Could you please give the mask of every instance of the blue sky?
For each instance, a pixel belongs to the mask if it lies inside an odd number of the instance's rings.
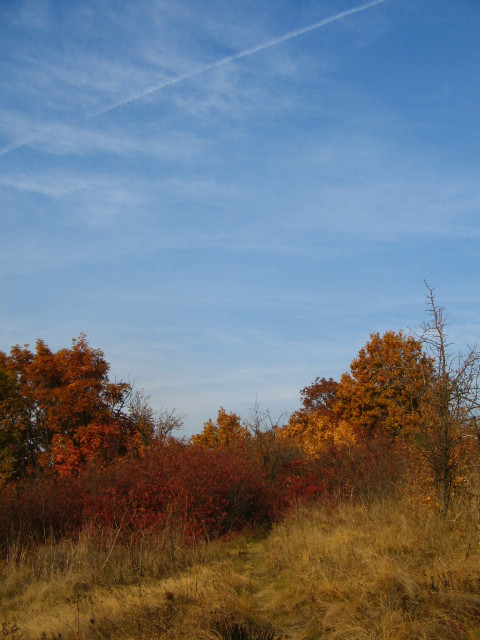
[[[0,4],[0,311],[0,349],[43,339],[56,350],[84,331],[91,345],[103,349],[116,379],[127,379],[144,389],[155,408],[175,408],[185,416],[185,434],[194,432],[222,406],[245,416],[256,401],[275,416],[298,407],[298,391],[317,376],[340,377],[371,332],[419,327],[425,316],[425,278],[449,313],[451,335],[461,349],[479,336],[480,142],[480,6],[476,0],[387,0],[368,7],[350,0],[234,0],[44,1],[4,0]],[[297,30],[319,24],[315,28],[293,37]]]

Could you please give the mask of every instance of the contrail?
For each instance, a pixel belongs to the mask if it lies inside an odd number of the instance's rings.
[[[346,17],[363,11],[386,2],[388,0],[374,0],[369,2],[326,18],[305,27],[300,28],[278,37],[223,58],[215,62],[207,64],[196,69],[149,86],[131,94],[121,100],[102,108],[88,113],[72,122],[84,122],[128,104],[160,90],[177,84],[240,59],[244,58],[330,24]],[[26,145],[30,142],[49,132],[55,128],[54,125],[49,127],[40,129],[25,138],[16,141],[0,149],[0,157]]]

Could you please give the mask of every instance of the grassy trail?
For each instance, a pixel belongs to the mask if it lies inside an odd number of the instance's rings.
[[[259,611],[261,600],[258,596],[267,577],[260,572],[263,541],[243,539],[225,543],[215,542],[209,545],[202,558],[180,573],[163,579],[145,577],[129,584],[94,584],[94,576],[87,577],[84,572],[72,570],[44,579],[29,581],[25,569],[19,569],[16,576],[10,575],[9,585],[3,584],[4,598],[0,600],[0,639],[5,640],[79,640],[107,638],[173,638],[218,637],[238,628],[240,620],[251,611]],[[25,582],[21,587],[18,583],[23,578]]]
[[[56,570],[45,571],[45,557],[30,561],[30,569],[16,561],[17,568],[5,566],[0,591],[0,621],[5,622],[0,640],[120,640],[124,639],[255,640],[478,640],[480,636],[480,564],[478,511],[461,511],[449,522],[443,522],[433,510],[392,501],[365,506],[343,505],[333,512],[315,508],[297,513],[275,527],[269,535],[261,539],[243,538],[225,542],[212,542],[196,549],[188,559],[183,549],[171,562],[169,577],[161,578],[155,568],[160,556],[159,548],[143,550],[141,571],[137,557],[120,549],[98,559],[96,567],[85,565],[93,556],[87,545],[82,552],[72,545],[69,553],[77,556],[67,567],[68,552],[56,549]]]

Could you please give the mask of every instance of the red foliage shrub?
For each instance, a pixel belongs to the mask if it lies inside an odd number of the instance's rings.
[[[0,534],[3,540],[17,539],[39,541],[49,536],[58,537],[75,535],[85,526],[98,530],[117,529],[129,535],[156,533],[173,527],[191,541],[201,536],[212,537],[239,530],[253,524],[267,521],[272,518],[271,502],[259,457],[243,448],[209,450],[199,446],[186,445],[173,440],[168,443],[159,445],[148,452],[141,458],[122,458],[106,468],[90,466],[77,475],[61,476],[51,475],[23,480],[15,484],[4,486],[0,491]]]
[[[84,507],[89,521],[98,526],[108,527],[124,526],[130,530],[151,532],[161,530],[168,526],[180,528],[187,539],[194,539],[199,536],[217,536],[269,518],[268,498],[261,466],[255,456],[241,454],[238,450],[230,449],[207,450],[203,447],[172,442],[158,446],[146,454],[141,460],[123,459],[111,468],[89,475],[90,488],[88,495],[94,498]]]
[[[393,446],[391,440],[376,439],[360,443],[349,449],[333,447],[314,458],[299,457],[294,461],[286,464],[281,475],[277,478],[276,491],[278,509],[281,511],[303,502],[318,500],[333,506],[341,500],[350,500],[360,498],[371,498],[387,491],[399,480],[404,472],[406,456],[399,441]]]
[[[8,546],[13,541],[21,545],[38,543],[53,537],[58,538],[71,535],[81,530],[83,523],[83,504],[84,498],[80,478],[71,476],[67,478],[59,478],[52,474],[43,476],[28,477],[14,484],[5,485],[0,488],[0,548]]]
[[[59,476],[53,473],[21,480],[0,488],[0,540],[4,547],[14,540],[21,543],[36,542],[53,537],[76,536],[84,526],[99,532],[113,530],[128,537],[174,531],[189,541],[202,537],[220,536],[259,523],[267,523],[301,502],[319,500],[333,507],[338,501],[373,496],[386,489],[399,478],[405,456],[391,442],[369,441],[348,449],[332,449],[315,458],[284,458],[276,472],[274,482],[266,477],[266,463],[260,452],[246,442],[235,447],[210,449],[180,442],[172,439],[147,450],[142,457],[122,457],[106,467],[92,464],[77,474]]]

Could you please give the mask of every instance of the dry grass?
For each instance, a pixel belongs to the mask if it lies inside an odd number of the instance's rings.
[[[434,511],[418,507],[414,509],[393,500],[368,506],[343,506],[335,514],[317,510],[295,516],[277,527],[264,546],[264,562],[272,579],[264,596],[270,610],[294,638],[378,639],[387,640],[480,638],[480,562],[478,530],[475,515],[466,509],[447,523]]]
[[[181,544],[170,535],[133,545],[107,540],[102,542],[85,534],[77,543],[67,542],[48,544],[29,552],[13,549],[1,568],[0,591],[0,640],[50,640],[126,638],[219,638],[231,632],[233,638],[243,638],[237,618],[229,614],[230,610],[241,611],[242,594],[254,591],[246,561],[250,546],[257,544],[246,537],[229,542],[213,542],[187,546]],[[270,640],[268,636],[258,636],[259,640]]]
[[[480,638],[480,559],[477,509],[466,507],[445,523],[434,511],[393,500],[365,505],[343,505],[333,512],[315,508],[293,514],[262,540],[244,538],[187,549],[163,538],[140,547],[121,544],[100,548],[87,537],[75,545],[48,545],[29,556],[13,555],[3,567],[0,585],[0,622],[5,622],[0,637],[4,640],[65,640],[165,638],[244,640],[312,640],[316,638],[390,640],[458,640]]]

